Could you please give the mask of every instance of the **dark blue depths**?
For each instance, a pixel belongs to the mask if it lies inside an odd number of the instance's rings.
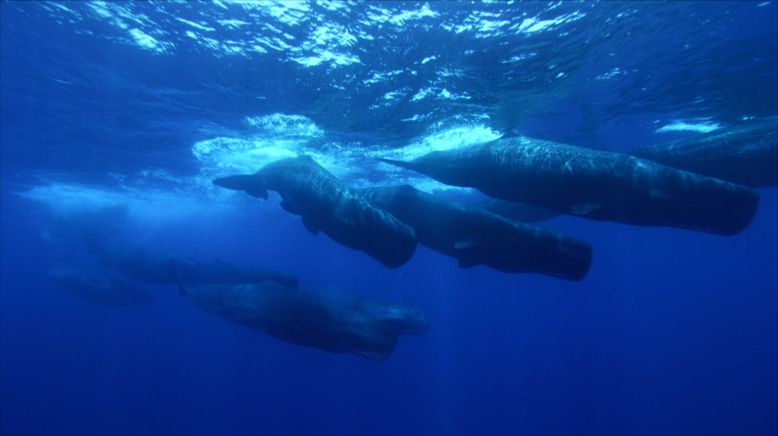
[[[338,173],[353,183],[385,183],[397,176],[362,156],[395,152],[408,143],[428,144],[442,132],[484,125],[498,133],[513,131],[550,140],[619,151],[700,134],[664,126],[730,124],[778,114],[777,5],[721,3],[704,8],[694,3],[629,6],[625,4],[426,5],[433,14],[367,28],[348,17],[381,15],[359,4],[335,11],[312,4],[306,18],[255,12],[226,1],[224,5],[117,4],[145,23],[122,19],[155,39],[159,53],[89,5],[70,6],[71,13],[41,4],[2,3],[0,159],[0,427],[2,435],[273,434],[391,435],[778,434],[778,189],[761,187],[757,216],[747,229],[731,238],[668,228],[639,227],[558,216],[537,225],[588,241],[593,247],[592,267],[583,282],[570,282],[534,274],[503,274],[482,266],[460,270],[455,260],[420,246],[407,264],[393,270],[322,235],[311,236],[297,217],[285,213],[274,203],[244,196],[214,197],[208,185],[221,165],[236,164],[229,145],[214,152],[213,138],[250,138],[262,146],[274,134],[303,144],[292,150],[361,166],[362,171]],[[47,274],[66,257],[71,263],[93,263],[87,251],[57,243],[69,238],[52,226],[52,210],[72,207],[72,199],[118,196],[137,207],[123,235],[130,241],[164,252],[264,267],[293,274],[304,288],[337,288],[423,309],[432,323],[423,336],[402,336],[389,360],[380,362],[290,345],[197,309],[171,286],[149,285],[158,301],[143,308],[115,308],[90,303],[63,291]],[[264,34],[263,19],[291,35],[291,49],[230,55],[207,47],[202,35],[223,41]],[[353,46],[302,44],[317,28],[313,15],[349,28],[358,40]],[[245,117],[298,113],[321,131],[308,138],[288,124],[257,129]],[[173,16],[215,27],[218,20],[242,19],[250,24],[203,33]],[[518,23],[489,30],[486,14],[468,18],[475,9]],[[522,29],[559,17],[567,20],[530,33],[519,32],[525,17],[538,17]],[[425,10],[423,4],[380,4],[392,14]],[[75,197],[73,187],[98,188]],[[628,21],[620,27],[612,23],[621,12]],[[471,23],[460,32],[441,28]],[[121,18],[120,10],[107,8],[103,13]],[[418,115],[421,122],[399,121]]]

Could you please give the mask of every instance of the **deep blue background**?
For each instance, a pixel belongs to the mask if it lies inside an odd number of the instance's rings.
[[[572,283],[534,275],[506,275],[481,267],[461,271],[453,260],[422,247],[405,267],[389,271],[368,257],[306,232],[297,219],[273,207],[240,198],[241,212],[190,217],[146,235],[141,228],[129,231],[145,244],[161,250],[274,268],[297,275],[305,288],[333,286],[419,307],[429,314],[433,326],[423,337],[402,337],[391,359],[381,363],[292,346],[207,314],[181,299],[173,288],[158,288],[159,302],[146,308],[123,310],[91,304],[63,292],[45,276],[61,255],[44,235],[51,218],[46,206],[19,195],[32,187],[62,181],[117,190],[115,174],[134,175],[142,169],[161,168],[182,179],[200,171],[191,151],[193,142],[227,132],[241,134],[243,117],[274,113],[304,114],[334,137],[352,144],[398,146],[438,129],[474,121],[466,116],[485,111],[495,131],[512,130],[578,144],[619,150],[676,137],[655,130],[672,120],[706,118],[724,124],[778,113],[776,4],[744,3],[605,4],[548,6],[430,5],[440,15],[398,28],[373,28],[375,40],[361,40],[353,49],[363,62],[354,66],[302,68],[279,53],[227,57],[178,39],[183,31],[151,5],[127,7],[166,28],[176,48],[159,55],[125,42],[121,30],[93,17],[67,22],[37,4],[2,3],[0,258],[0,431],[3,435],[272,434],[446,434],[775,435],[778,428],[778,189],[762,189],[760,209],[751,227],[731,238],[671,229],[643,228],[560,217],[541,224],[589,241],[595,250],[591,271],[583,282]],[[529,38],[498,34],[483,38],[439,30],[443,23],[464,23],[473,8],[509,17],[586,10],[586,17],[556,31]],[[399,101],[390,106],[368,110],[387,91],[432,83],[441,68],[462,68],[465,76],[440,85],[472,96],[468,101]],[[192,20],[219,12],[238,19],[246,12],[237,6],[169,5],[166,13]],[[418,68],[418,76],[392,79],[369,91],[354,84],[378,71],[407,66]],[[591,78],[610,70],[612,58],[630,73],[618,80],[595,81]],[[541,53],[520,68],[498,62],[527,50]],[[347,26],[364,7],[354,6],[342,15],[314,12]],[[610,28],[607,19],[634,9],[626,24]],[[399,122],[412,114],[430,114],[424,125]],[[557,82],[548,65],[564,66],[567,78]],[[419,4],[383,4],[388,8],[419,9]],[[304,36],[310,23],[284,30]],[[418,64],[418,59],[434,55],[443,63]]]

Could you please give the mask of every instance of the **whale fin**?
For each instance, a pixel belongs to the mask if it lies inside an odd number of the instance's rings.
[[[315,236],[318,235],[319,230],[314,221],[310,217],[304,216],[302,218],[303,223],[305,227],[309,232]]]
[[[384,158],[375,158],[376,160],[395,166],[412,170],[417,170],[417,165],[412,161],[404,161],[392,159]]]
[[[268,197],[267,191],[264,187],[258,186],[256,175],[234,175],[215,179],[211,182],[215,185],[233,190],[241,190],[252,196],[267,199]]]

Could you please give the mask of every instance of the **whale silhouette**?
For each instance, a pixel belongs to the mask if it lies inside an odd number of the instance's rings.
[[[268,281],[254,284],[186,286],[179,281],[180,294],[205,311],[265,333],[283,341],[335,353],[351,353],[377,361],[387,359],[394,349],[399,335],[404,334],[420,335],[427,330],[429,322],[426,316],[418,310],[396,305],[386,304],[351,294],[312,291],[286,287],[274,282]]]
[[[373,203],[385,209],[415,230],[419,243],[459,260],[459,266],[465,268],[481,264],[505,272],[534,272],[572,280],[581,280],[587,273],[591,260],[591,247],[586,243],[536,227],[510,220],[477,207],[443,200],[407,185],[364,189],[365,196]]]
[[[301,216],[304,226],[315,235],[320,230],[337,242],[347,247],[364,252],[386,266],[392,268],[398,267],[408,261],[415,251],[416,242],[413,230],[385,211],[373,205],[359,192],[343,183],[308,156],[278,160],[268,164],[253,175],[239,175],[220,178],[213,181],[215,185],[235,190],[241,190],[255,197],[267,198],[267,190],[277,191],[282,197],[281,207],[290,213]]]
[[[659,145],[637,147],[632,151],[635,156],[673,167],[753,187],[772,186],[778,185],[778,117],[772,117],[761,120],[750,121],[700,136]]]
[[[568,214],[598,220],[613,221],[636,225],[677,227],[725,235],[736,234],[748,226],[754,216],[758,203],[757,194],[744,186],[676,169],[627,155],[517,136],[512,136],[456,150],[433,152],[411,161],[378,159],[387,163],[420,172],[446,184],[476,188],[485,194],[500,199],[527,203]]]

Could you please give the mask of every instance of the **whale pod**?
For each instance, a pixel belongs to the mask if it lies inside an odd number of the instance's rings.
[[[587,243],[533,226],[510,220],[477,207],[444,200],[418,190],[408,185],[363,189],[367,198],[413,228],[419,243],[459,260],[460,267],[484,265],[503,272],[534,272],[571,280],[581,280],[587,273],[591,261],[592,249]]]
[[[568,214],[598,220],[615,221],[635,225],[676,227],[726,235],[738,233],[751,222],[758,204],[757,194],[744,186],[676,169],[632,156],[523,137],[504,137],[490,142],[455,150],[433,152],[411,161],[381,160],[388,163],[420,172],[446,184],[476,188],[488,195],[500,199],[527,203]]]
[[[254,284],[186,286],[179,282],[179,289],[182,295],[201,309],[290,343],[315,348],[334,353],[352,353],[374,360],[384,360],[393,352],[400,334],[423,334],[430,323],[425,315],[417,310],[396,305],[386,304],[354,295],[344,295],[290,288],[268,281]]]
[[[659,145],[637,147],[632,151],[635,156],[677,168],[753,187],[770,186],[778,186],[778,117],[773,117],[762,120],[747,122],[700,136]]]
[[[416,242],[413,230],[382,209],[375,207],[359,192],[343,183],[308,156],[280,160],[270,163],[253,175],[231,176],[214,180],[215,185],[231,189],[244,191],[250,195],[267,199],[267,190],[277,191],[282,197],[281,207],[289,213],[301,216],[304,225],[311,233],[316,234],[321,231],[340,244],[365,253],[377,260],[385,266],[395,268],[407,262],[415,251]]]

